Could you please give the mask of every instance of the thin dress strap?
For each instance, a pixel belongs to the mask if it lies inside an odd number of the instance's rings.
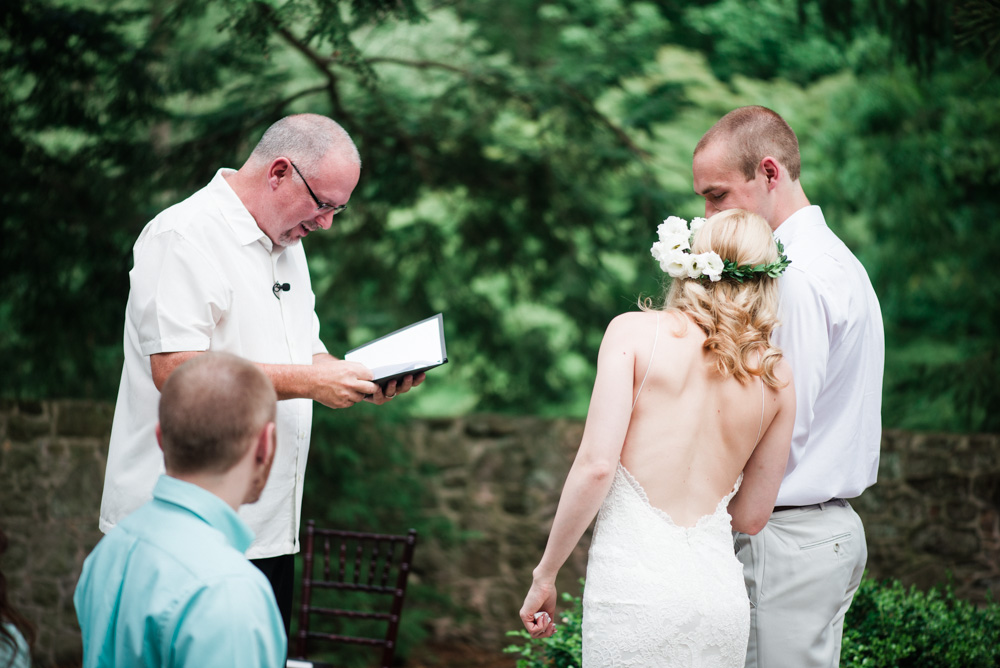
[[[658,328],[660,316],[659,310],[656,315],[656,326],[653,344],[648,365],[633,402],[632,409],[633,411],[638,400],[651,366],[655,352],[658,338]]]
[[[761,415],[759,428],[757,437],[755,441],[755,447],[759,442],[761,435],[763,423],[764,415],[764,388],[763,377],[761,374],[760,378],[761,390]],[[761,356],[758,350],[758,365],[761,366]]]

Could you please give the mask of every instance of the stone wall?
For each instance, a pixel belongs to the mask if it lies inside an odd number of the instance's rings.
[[[417,551],[415,576],[469,613],[431,622],[433,637],[440,641],[463,641],[494,649],[504,645],[503,633],[517,625],[516,613],[530,580],[530,571],[542,552],[561,488],[582,434],[582,421],[478,415],[452,420],[416,420],[406,426],[404,438],[420,464],[413,469],[437,472],[426,481],[432,501],[425,512],[446,517],[467,537],[461,545],[446,546],[423,534]],[[0,521],[12,544],[0,564],[8,579],[11,600],[40,628],[35,664],[69,666],[78,661],[81,645],[71,598],[83,560],[101,536],[96,527],[113,406],[107,404],[72,401],[46,402],[0,402]],[[879,484],[853,503],[865,521],[870,552],[869,571],[874,578],[893,577],[924,588],[945,582],[950,572],[958,595],[979,602],[1000,593],[1000,436],[929,434],[888,431],[884,433]],[[562,571],[560,589],[577,594],[586,563],[586,538]]]
[[[39,632],[34,656],[37,666],[72,665],[80,656],[80,639],[72,597],[84,559],[101,537],[97,524],[113,405],[73,401],[51,402],[4,402],[0,402],[0,522],[11,543],[0,564],[8,582],[10,602],[34,623]]]

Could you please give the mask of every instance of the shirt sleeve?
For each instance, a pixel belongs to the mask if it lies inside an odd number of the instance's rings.
[[[319,337],[320,325],[318,317],[314,309],[313,314],[313,338],[312,355],[323,354],[327,353],[328,351],[325,345]]]
[[[212,334],[218,322],[230,308],[231,291],[212,261],[191,242],[175,232],[171,231],[152,236],[136,254],[135,266],[130,273],[131,292],[129,306],[129,316],[136,325],[141,353],[146,356],[162,352],[203,351],[210,347]]]
[[[165,665],[175,668],[195,666],[238,666],[248,668],[271,668],[284,665],[287,654],[287,640],[282,619],[270,588],[262,577],[263,582],[243,577],[231,577],[204,587],[191,599],[180,617],[170,648],[170,659]]]
[[[806,443],[815,415],[816,400],[826,380],[831,347],[831,327],[829,311],[814,280],[808,274],[790,271],[781,279],[779,312],[780,326],[775,330],[774,339],[791,365],[795,385],[796,413],[789,464],[789,470],[793,469]]]

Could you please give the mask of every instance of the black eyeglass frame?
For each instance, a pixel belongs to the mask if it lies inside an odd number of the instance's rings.
[[[324,212],[332,210],[334,216],[348,208],[346,204],[335,205],[323,202],[315,195],[302,173],[293,162],[289,161],[292,167],[302,180],[309,194],[317,205],[317,211]]]

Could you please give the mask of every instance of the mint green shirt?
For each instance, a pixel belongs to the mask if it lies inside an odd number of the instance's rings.
[[[198,486],[163,475],[157,480],[152,499],[122,521],[101,540],[86,560],[73,598],[82,632],[85,668],[138,666],[147,667],[213,666],[268,667],[284,666],[288,651],[283,623],[268,580],[243,554],[253,539],[253,532],[223,500]]]

